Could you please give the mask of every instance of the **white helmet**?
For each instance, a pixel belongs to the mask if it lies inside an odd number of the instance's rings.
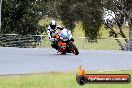
[[[55,29],[57,25],[55,21],[56,20],[52,20],[50,24],[49,24],[51,28],[51,29]]]

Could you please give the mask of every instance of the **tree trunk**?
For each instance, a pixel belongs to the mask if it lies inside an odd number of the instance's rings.
[[[128,43],[128,40],[125,34],[122,29],[122,27],[119,27],[120,33],[120,35],[124,38],[125,38],[126,43]]]
[[[108,27],[106,28],[109,28],[114,34],[115,39],[121,48],[121,50],[126,50],[126,48],[118,38],[118,34],[110,27],[106,24],[104,24]]]
[[[129,50],[132,51],[132,9],[130,9],[130,10],[126,12],[126,15],[129,27],[129,41],[128,46],[129,44]]]
[[[129,37],[128,48],[131,52],[132,50],[132,7],[131,9],[132,5],[131,2],[132,4],[132,0],[126,0],[125,3],[125,16],[129,26]]]
[[[132,21],[130,22],[129,23],[129,29],[130,27],[129,34],[129,50],[132,51]]]
[[[115,34],[115,39],[121,48],[121,50],[126,50],[126,48],[118,38],[118,34]]]

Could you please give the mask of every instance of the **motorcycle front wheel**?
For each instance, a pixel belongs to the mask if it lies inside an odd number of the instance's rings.
[[[79,53],[78,49],[77,48],[73,42],[71,44],[70,42],[71,49],[73,54],[78,55]]]

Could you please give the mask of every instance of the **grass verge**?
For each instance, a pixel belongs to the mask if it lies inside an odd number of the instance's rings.
[[[126,84],[87,84],[83,86],[78,85],[76,82],[76,74],[74,73],[70,73],[71,72],[67,73],[46,73],[40,74],[24,75],[12,75],[4,76],[0,76],[0,88],[132,88],[132,83]],[[105,72],[89,71],[87,72],[90,74],[112,74],[110,73],[115,74],[128,74],[132,75],[132,71],[117,71]]]

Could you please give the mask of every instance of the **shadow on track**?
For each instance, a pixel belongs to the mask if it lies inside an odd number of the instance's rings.
[[[63,56],[74,55],[72,54],[63,54],[57,53],[55,54],[51,54],[54,55]]]

